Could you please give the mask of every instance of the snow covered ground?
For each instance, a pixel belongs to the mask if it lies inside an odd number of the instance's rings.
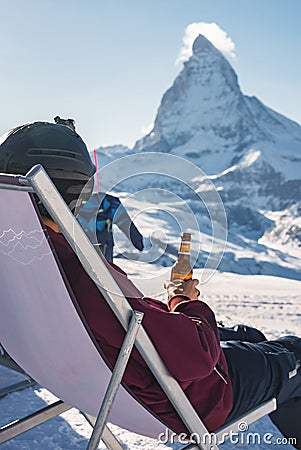
[[[238,323],[243,323],[258,327],[264,331],[269,338],[287,334],[300,334],[301,328],[301,282],[282,278],[253,275],[238,275],[231,273],[216,272],[209,282],[201,287],[203,297],[215,311],[218,319],[223,321],[227,325]],[[91,427],[79,412],[73,409],[35,429],[29,431],[9,442],[2,444],[1,449],[6,450],[82,450],[86,448],[91,431]],[[12,421],[37,409],[54,400],[53,395],[43,388],[37,386],[22,391],[14,393],[0,399],[0,427]],[[292,448],[283,438],[268,417],[250,426],[249,430],[233,442],[228,441],[220,446],[224,450],[237,449],[269,450],[271,447],[288,450]],[[170,444],[139,436],[112,425],[111,427],[122,443],[125,450],[145,449],[150,450],[165,449],[180,450],[184,446],[178,443]],[[0,387],[7,385],[21,379],[22,376],[0,366]],[[252,440],[247,443],[247,433],[258,433],[254,444]],[[156,267],[148,266],[150,272],[144,275],[151,276],[151,270],[157,271]],[[106,449],[102,442],[98,448]],[[196,277],[199,271],[195,270]]]

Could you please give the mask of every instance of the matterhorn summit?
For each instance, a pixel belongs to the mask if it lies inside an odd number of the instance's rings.
[[[245,181],[244,191],[247,184],[248,176],[252,178],[252,186],[256,191],[256,197],[261,207],[281,208],[289,206],[294,200],[300,200],[301,158],[301,126],[267,107],[255,97],[248,97],[241,92],[236,74],[227,59],[204,36],[199,35],[193,45],[193,53],[172,85],[163,96],[155,121],[153,131],[135,143],[134,151],[152,151],[169,152],[187,158],[197,165],[208,175],[214,175],[218,184],[227,185]],[[230,202],[233,198],[232,193],[226,193],[224,200]],[[263,185],[272,181],[273,188]],[[246,161],[253,162],[246,165]],[[272,204],[268,206],[268,199]],[[256,154],[256,158],[251,157]]]
[[[212,173],[226,169],[231,163],[232,159],[254,140],[265,140],[269,137],[257,122],[250,108],[249,103],[240,90],[236,74],[227,60],[204,36],[200,35],[193,44],[193,54],[189,60],[184,63],[184,67],[172,86],[163,96],[155,122],[154,128],[150,134],[136,143],[136,149],[157,149],[161,151],[175,151],[180,154],[186,153],[196,161],[201,163],[206,172]],[[221,166],[217,167],[212,166],[212,155],[217,155]]]

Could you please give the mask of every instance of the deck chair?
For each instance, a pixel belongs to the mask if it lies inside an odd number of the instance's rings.
[[[104,260],[97,252],[64,202],[43,168],[38,164],[25,177],[10,175],[0,175],[0,277],[1,293],[0,342],[7,352],[26,373],[60,399],[50,412],[49,417],[59,414],[72,406],[97,419],[88,446],[88,450],[95,450],[101,438],[110,450],[122,449],[121,445],[107,427],[107,421],[138,434],[156,438],[167,431],[165,425],[133,398],[121,382],[131,349],[135,345],[168,397],[193,438],[187,444],[189,449],[218,450],[218,444],[228,436],[229,431],[236,432],[242,418],[216,431],[214,442],[198,441],[194,437],[210,435],[177,382],[168,372],[158,353],[143,327],[143,315],[138,311],[133,311],[107,267]],[[84,268],[97,284],[105,299],[126,331],[125,339],[113,372],[107,366],[88,326],[84,319],[52,249],[51,243],[41,222],[32,193],[37,195],[60,228],[65,237],[78,256]],[[0,429],[0,444],[40,422],[38,411],[28,422],[9,425]],[[243,419],[245,423],[251,423],[276,409],[276,401],[272,400],[249,412]]]

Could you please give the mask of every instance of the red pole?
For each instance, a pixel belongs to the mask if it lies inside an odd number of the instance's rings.
[[[96,169],[96,177],[97,191],[99,194],[100,190],[100,183],[98,169],[99,169],[98,162],[97,152],[95,148],[93,151],[94,162]]]

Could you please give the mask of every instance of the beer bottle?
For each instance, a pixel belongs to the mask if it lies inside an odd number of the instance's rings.
[[[171,281],[182,280],[186,281],[192,279],[192,270],[190,260],[190,249],[191,233],[182,233],[180,247],[178,253],[178,258],[171,271]]]

